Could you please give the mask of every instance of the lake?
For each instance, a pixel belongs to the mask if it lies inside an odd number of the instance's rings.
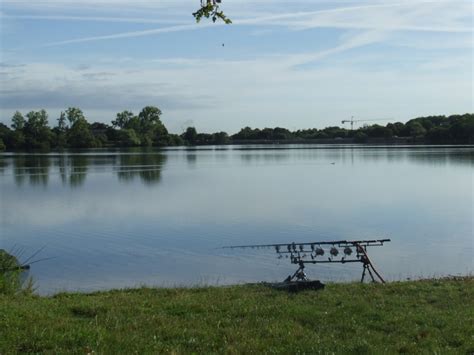
[[[286,259],[278,259],[273,250],[227,250],[220,247],[232,245],[324,241],[328,240],[390,238],[391,242],[381,247],[370,248],[369,253],[378,269],[388,280],[467,274],[474,272],[473,259],[473,190],[474,146],[396,146],[332,145],[255,145],[157,149],[120,149],[40,154],[0,153],[0,247],[14,252],[24,260],[39,250],[32,260],[50,258],[32,265],[30,273],[41,295],[67,290],[89,291],[145,285],[168,286],[221,285],[246,282],[282,280],[297,268]],[[326,281],[349,281],[361,278],[361,264],[345,265],[310,265],[306,270],[309,277]]]

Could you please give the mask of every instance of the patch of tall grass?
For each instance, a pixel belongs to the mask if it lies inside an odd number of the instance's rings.
[[[20,293],[25,294],[32,294],[34,291],[34,283],[31,277],[26,277],[27,271],[21,268],[22,266],[17,257],[9,253],[5,249],[0,249],[0,294],[11,295]]]

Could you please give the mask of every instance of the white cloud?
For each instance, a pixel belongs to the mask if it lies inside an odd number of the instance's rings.
[[[276,13],[268,12],[278,10],[278,6],[270,6],[266,8],[267,12],[256,17],[250,8],[246,17],[234,17],[232,26],[275,26],[286,27],[292,30],[304,30],[316,28],[329,28],[347,30],[398,31],[407,31],[467,33],[472,33],[472,6],[469,2],[459,1],[454,3],[443,1],[428,2],[423,1],[372,3],[366,4],[305,11]],[[165,16],[158,13],[158,17],[134,18],[129,15],[120,17],[94,16],[50,15],[18,15],[14,16],[4,15],[4,18],[66,20],[78,20],[130,22],[146,23],[169,22],[166,16],[169,11],[189,11],[189,8],[181,6],[172,6],[170,2],[160,3],[139,2],[134,6],[144,10],[148,7],[165,11]],[[173,32],[198,30],[212,26],[219,26],[223,23],[182,24],[182,19],[181,24],[167,27],[137,31],[127,31],[113,34],[90,36],[48,43],[44,46],[53,46],[87,42],[151,36]],[[126,6],[127,2],[114,0],[99,2],[97,6],[108,8],[113,4]],[[60,5],[70,10],[69,6],[77,5],[75,1],[51,1],[46,4]],[[319,2],[310,2],[314,7]],[[86,6],[91,3],[86,1],[84,5]]]
[[[90,120],[110,121],[119,110],[130,109],[136,111],[149,104],[160,106],[164,112],[164,121],[173,132],[180,132],[184,121],[192,119],[199,130],[210,131],[223,130],[234,132],[246,125],[256,126],[319,127],[334,124],[352,115],[367,118],[391,117],[403,121],[417,115],[461,113],[470,111],[472,100],[471,64],[469,58],[451,55],[416,57],[404,67],[395,66],[400,58],[394,58],[393,63],[381,53],[372,58],[369,52],[356,56],[339,56],[345,50],[377,42],[386,38],[384,33],[368,31],[346,36],[340,44],[330,49],[298,55],[283,54],[244,60],[194,59],[182,57],[137,62],[133,60],[98,63],[92,63],[84,67],[41,63],[3,69],[9,75],[2,81],[10,91],[2,93],[3,107],[12,107],[6,117],[10,117],[15,109],[44,107],[54,110],[76,105],[84,109]],[[330,63],[324,60],[332,54]],[[310,62],[310,67],[299,67]]]

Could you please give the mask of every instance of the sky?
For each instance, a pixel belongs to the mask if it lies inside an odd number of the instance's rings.
[[[118,112],[130,110],[137,114],[146,105],[157,106],[163,111],[162,121],[172,133],[181,133],[187,126],[195,126],[199,132],[225,131],[233,133],[246,126],[262,128],[280,126],[291,130],[339,125],[346,119],[370,120],[381,119],[380,124],[411,119],[419,116],[473,112],[473,18],[473,2],[469,0],[426,1],[412,0],[323,1],[319,0],[222,0],[221,8],[233,22],[232,26],[204,20],[197,24],[191,14],[199,7],[199,0],[0,0],[0,121],[9,125],[14,111],[47,110],[51,127],[55,125],[60,111],[72,106],[81,108],[89,121],[110,123]]]

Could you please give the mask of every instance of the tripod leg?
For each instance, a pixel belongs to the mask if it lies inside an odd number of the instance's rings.
[[[371,278],[373,283],[377,282],[376,281],[371,271],[369,266],[367,266],[367,269]]]
[[[298,268],[296,272],[292,275],[290,275],[283,281],[287,282],[291,282],[297,275],[300,272],[301,268],[302,267]]]
[[[299,262],[299,267],[293,275],[288,277],[285,281],[291,281],[296,278],[298,280],[296,281],[301,281],[306,280],[306,274],[304,273],[304,269],[305,267],[303,262]]]
[[[359,282],[363,283],[364,281],[366,270],[366,266],[364,263],[363,267],[363,271],[361,279],[361,281]]]

